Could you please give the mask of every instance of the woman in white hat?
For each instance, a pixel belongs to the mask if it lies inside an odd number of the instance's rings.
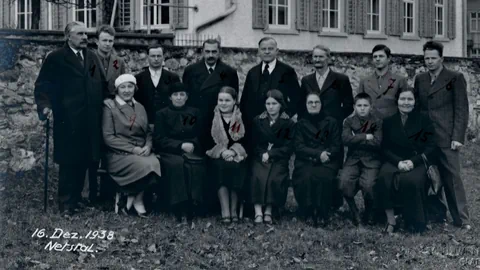
[[[105,106],[103,112],[103,136],[107,149],[107,171],[114,181],[118,184],[120,192],[128,195],[126,202],[120,199],[118,192],[117,194],[116,205],[125,213],[134,208],[139,216],[145,217],[146,211],[143,201],[144,190],[155,183],[157,177],[161,175],[159,161],[152,152],[152,131],[149,127],[148,122],[147,115],[143,105],[139,103],[133,98],[134,94],[137,89],[135,76],[129,74],[122,74],[115,81],[115,107],[111,108]]]

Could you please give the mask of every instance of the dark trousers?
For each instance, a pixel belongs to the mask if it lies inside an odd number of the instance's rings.
[[[368,200],[373,201],[373,187],[378,174],[379,168],[371,168],[364,166],[362,162],[360,161],[355,164],[346,166],[344,166],[340,174],[340,188],[342,191],[344,196],[350,198],[354,198],[359,189],[361,189],[363,194],[364,200]]]
[[[97,177],[97,172],[99,164],[99,162],[97,161],[91,163],[88,169],[89,187],[89,200],[92,202],[96,201],[97,199],[98,186]]]
[[[445,194],[447,201],[449,210],[455,225],[459,226],[469,223],[469,213],[468,211],[466,195],[462,180],[460,176],[460,169],[459,152],[452,150],[449,148],[440,148],[438,159],[438,166],[440,174],[444,187]]]
[[[59,164],[59,173],[58,196],[59,206],[61,210],[66,206],[70,207],[74,207],[81,199],[81,194],[84,185],[86,172],[90,164],[86,163],[87,164]]]

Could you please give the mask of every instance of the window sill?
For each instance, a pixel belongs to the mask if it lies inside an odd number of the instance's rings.
[[[388,36],[382,33],[368,33],[366,34],[365,34],[363,38],[366,39],[375,39],[384,40],[388,39]]]
[[[400,35],[400,40],[404,40],[419,41],[420,39],[418,35],[402,35],[401,37]]]
[[[265,32],[263,33],[268,34],[275,34],[292,35],[299,35],[299,31],[292,29],[281,29],[269,28],[263,31]]]
[[[319,33],[318,36],[331,37],[340,37],[347,38],[348,36],[348,34],[343,32],[335,32],[323,31]]]
[[[450,42],[450,39],[449,39],[445,37],[435,37],[431,40],[441,42]]]

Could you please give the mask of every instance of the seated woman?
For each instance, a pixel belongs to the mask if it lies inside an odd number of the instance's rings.
[[[243,145],[244,141],[245,130],[240,109],[236,104],[237,94],[236,89],[226,86],[221,88],[219,92],[217,105],[214,110],[214,116],[212,124],[211,134],[216,146],[206,152],[209,158],[209,175],[217,184],[222,216],[222,222],[226,224],[233,222],[238,222],[237,203],[238,205],[238,193],[243,187],[247,169],[245,160],[247,155]]]
[[[422,155],[426,157],[428,161],[433,161],[435,155],[434,128],[430,119],[415,109],[416,97],[413,89],[405,89],[397,92],[396,97],[398,112],[394,115],[383,120],[383,129],[384,133],[382,147],[385,162],[380,169],[375,189],[377,205],[386,211],[387,219],[386,233],[393,233],[397,226],[393,208],[400,205],[402,209],[403,218],[408,229],[418,232],[425,231],[427,221],[426,204],[427,192],[429,183]]]
[[[132,204],[139,216],[145,217],[146,211],[143,202],[143,197],[144,191],[151,185],[155,183],[157,177],[161,175],[159,161],[151,151],[152,147],[152,133],[149,127],[146,112],[143,106],[132,98],[137,89],[135,76],[129,74],[122,74],[115,81],[115,107],[111,108],[105,106],[103,112],[103,136],[107,149],[106,159],[107,163],[107,171],[112,178],[119,186],[119,191],[128,195],[126,202],[120,199],[117,192],[116,205],[125,213],[131,210]]]
[[[202,192],[203,192],[202,186],[206,171],[205,159],[201,157],[203,153],[198,137],[200,133],[201,124],[199,111],[195,108],[190,107],[185,105],[188,98],[188,92],[183,83],[178,82],[170,85],[169,89],[169,94],[171,102],[168,107],[164,108],[156,113],[154,129],[154,144],[155,152],[161,156],[161,161],[164,172],[163,177],[165,185],[165,191],[169,205],[173,207],[178,222],[184,220],[191,221],[193,217],[193,211],[203,200]]]
[[[322,105],[318,93],[309,93],[307,97],[306,105],[308,113],[297,122],[296,126],[294,139],[295,151],[295,168],[293,174],[293,185],[295,196],[299,206],[306,215],[307,220],[313,218],[314,225],[323,227],[327,225],[329,220],[329,212],[332,202],[332,186],[335,182],[335,178],[343,160],[342,152],[341,127],[334,118],[327,116],[321,111]]]
[[[264,222],[270,224],[272,223],[272,206],[284,206],[287,193],[289,173],[289,161],[290,157],[293,152],[293,133],[294,123],[285,112],[286,106],[283,95],[279,90],[269,90],[265,97],[265,103],[266,111],[254,118],[253,123],[252,134],[255,139],[254,144],[254,153],[250,183],[251,202],[254,204],[255,216],[254,222],[257,224]],[[262,211],[262,206],[265,206],[265,212]]]

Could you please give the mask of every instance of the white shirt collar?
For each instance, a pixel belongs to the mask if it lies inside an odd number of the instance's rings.
[[[214,62],[216,63],[212,66],[210,66],[205,62],[204,62],[208,71],[209,68],[213,68],[211,69],[215,70],[217,62]]]
[[[270,74],[272,73],[276,65],[277,61],[277,59],[275,59],[269,63],[268,64],[269,66],[268,70]],[[262,61],[262,73],[264,69],[265,69],[266,63]]]
[[[331,68],[327,68],[327,69],[323,75],[320,75],[316,70],[316,74],[317,80],[320,78],[326,79],[327,75],[328,76],[330,69]]]
[[[77,51],[78,53],[79,51],[82,56],[83,58],[83,55],[82,50],[77,50],[72,47],[69,45],[69,46],[76,56],[77,55]]]
[[[117,95],[116,94],[115,99],[119,104],[120,105],[122,106],[126,104],[126,102],[121,98]],[[132,100],[135,105],[137,102],[132,96]]]
[[[157,70],[153,70],[150,66],[149,69],[151,76],[156,76],[157,74],[160,75],[162,74],[162,68],[161,68]]]

